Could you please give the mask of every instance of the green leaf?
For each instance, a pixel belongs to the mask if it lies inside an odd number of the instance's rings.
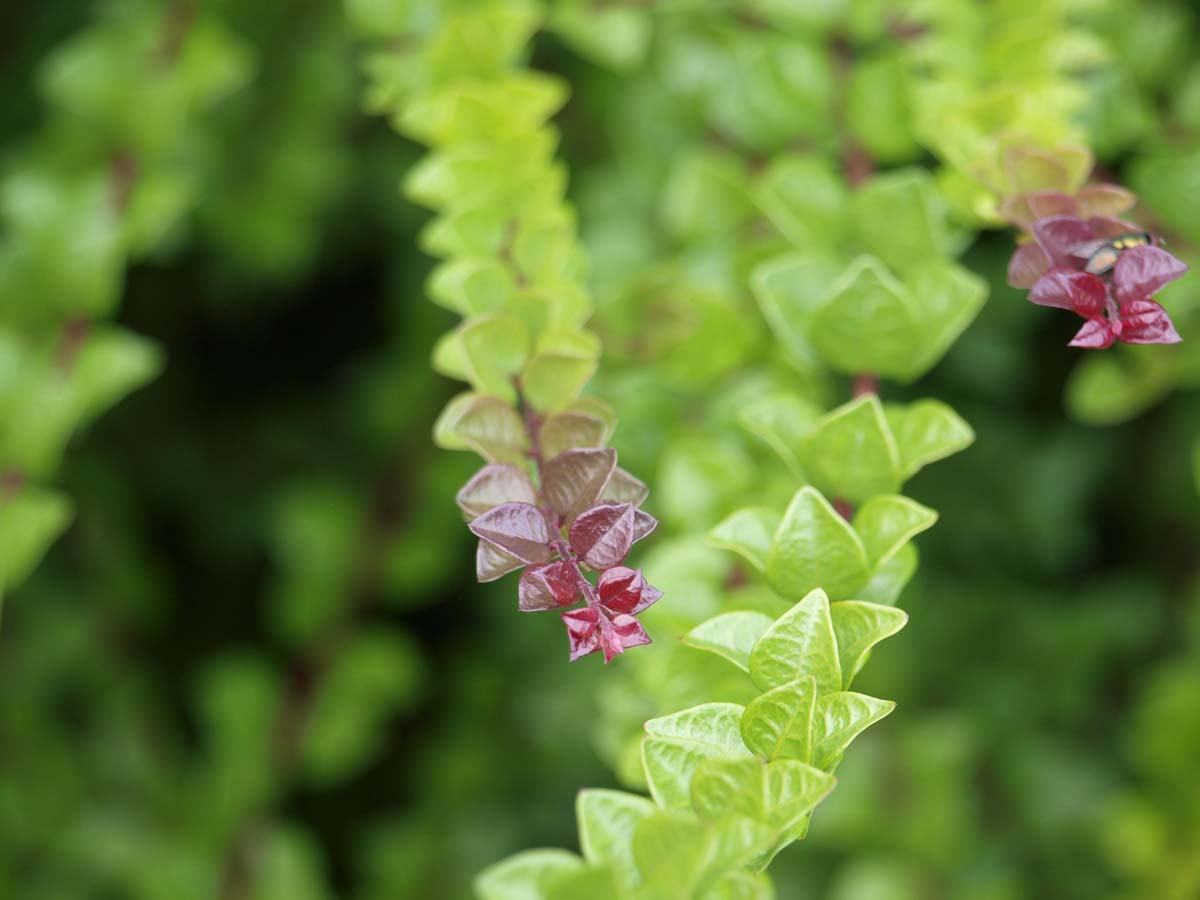
[[[836,249],[844,238],[847,225],[847,193],[844,181],[827,160],[817,155],[783,155],[773,160],[757,181],[754,190],[755,202],[780,233],[796,247],[806,251],[814,247]]]
[[[921,168],[905,168],[875,175],[852,195],[852,216],[860,240],[867,250],[896,271],[904,271],[927,259],[946,256],[950,248],[944,206],[928,170]]]
[[[547,885],[557,878],[583,868],[583,861],[574,854],[559,849],[535,849],[519,853],[487,868],[477,876],[474,882],[474,889],[479,900],[545,900]]]
[[[781,518],[776,511],[764,508],[747,508],[733,513],[710,531],[706,540],[709,545],[737,553],[746,559],[760,572],[765,572],[773,538]]]
[[[900,486],[900,458],[898,449],[876,394],[867,394],[837,408],[820,420],[807,434],[800,446],[800,460],[815,485],[826,494],[843,498],[852,502],[860,502],[875,495],[894,492]]]
[[[321,680],[305,722],[301,751],[302,764],[306,774],[315,782],[326,785],[350,777],[375,758],[387,745],[387,726],[393,716],[410,705],[420,693],[423,679],[423,671],[416,644],[397,633],[376,629],[363,632],[341,648],[332,664]]]
[[[725,658],[748,673],[750,653],[755,643],[773,622],[766,614],[752,611],[734,611],[721,614],[698,625],[684,636],[683,641],[687,645],[712,652]]]
[[[515,289],[514,279],[509,268],[497,259],[488,257],[459,257],[439,264],[434,270],[427,284],[427,291],[431,300],[466,317],[499,313],[505,309]]]
[[[528,456],[529,442],[525,427],[519,415],[509,404],[498,398],[468,392],[458,395],[447,404],[434,426],[434,440],[437,445],[447,449],[471,449],[490,461],[523,464]]]
[[[916,266],[905,278],[913,303],[913,310],[923,335],[922,347],[904,380],[914,380],[936,365],[978,314],[987,300],[988,282],[958,264],[945,260],[927,260]]]
[[[716,756],[749,755],[741,740],[739,725],[743,707],[728,703],[708,703],[667,716],[653,719],[645,723],[647,734],[642,743],[643,763],[650,791],[656,803],[665,808],[690,809],[689,785],[696,766],[705,759]]]
[[[798,760],[782,759],[767,763],[753,757],[738,759],[709,759],[698,767],[692,782],[692,804],[702,818],[719,819],[731,816],[742,816],[767,825],[776,835],[787,835],[804,822],[815,807],[834,787],[836,779],[828,773]]]
[[[545,900],[611,900],[622,895],[622,887],[613,868],[607,865],[596,865],[557,874],[546,879],[544,895]]]
[[[898,494],[873,497],[859,508],[854,517],[853,524],[865,547],[870,565],[873,569],[884,564],[915,536],[931,527],[937,520],[937,512]]]
[[[813,759],[818,768],[829,769],[837,764],[847,746],[864,730],[888,715],[895,707],[895,703],[847,691],[840,691],[818,698],[814,719]]]
[[[779,455],[795,475],[802,477],[803,473],[796,451],[805,435],[821,417],[821,411],[814,403],[791,393],[779,393],[756,401],[738,411],[738,423],[749,432],[760,438]]]
[[[813,323],[832,287],[837,281],[843,267],[836,257],[818,252],[805,252],[776,257],[760,264],[752,271],[751,289],[768,325],[781,345],[786,349],[793,361],[807,368],[815,367],[820,359],[812,334]]]
[[[625,888],[632,888],[634,884],[635,865],[633,853],[633,839],[636,827],[644,819],[656,811],[654,804],[644,797],[615,790],[588,789],[580,792],[577,798],[576,809],[581,850],[588,863],[609,865]]]
[[[959,452],[972,444],[975,437],[972,428],[946,404],[932,399],[924,399],[905,406],[889,405],[885,408],[885,414],[899,450],[903,478],[908,479],[926,465]]]
[[[773,588],[784,598],[803,597],[815,588],[821,587],[831,596],[839,599],[851,596],[867,582],[869,569],[865,550],[860,539],[851,527],[813,487],[804,487],[796,494],[776,530],[767,563],[766,575]]]
[[[727,232],[736,228],[751,215],[752,210],[747,188],[744,162],[737,154],[717,149],[700,149],[686,155],[672,166],[670,176],[664,189],[662,217],[669,232],[675,237],[684,241]]]
[[[775,896],[773,885],[766,873],[754,873],[742,871],[729,874],[714,886],[712,890],[704,896],[704,900],[774,900]]]
[[[714,822],[698,820],[688,809],[687,813],[676,811],[662,811],[641,821],[634,836],[635,859],[646,883],[642,896],[655,899],[702,897],[722,878],[732,871],[740,868],[770,847],[773,836],[766,826],[744,817],[730,817]]]
[[[741,730],[744,743],[752,751],[765,760],[785,758],[811,762],[811,731],[817,693],[817,686],[813,675],[803,675],[797,679],[766,691],[747,705],[741,720]]]
[[[537,350],[520,376],[523,395],[532,407],[539,412],[560,412],[577,400],[581,391],[595,372],[600,354],[600,346],[597,337],[586,332],[556,331],[542,336],[538,341]]]
[[[467,321],[460,330],[463,354],[467,367],[468,380],[477,391],[499,397],[511,404],[516,402],[516,394],[512,379],[521,369],[529,355],[529,335],[523,323],[513,316],[500,315],[479,318]]]
[[[885,163],[907,162],[920,154],[920,149],[913,132],[914,118],[906,62],[898,52],[882,56],[857,58],[851,70],[846,110],[847,124],[870,158]]]
[[[754,646],[750,659],[750,673],[756,685],[764,691],[789,683],[805,675],[814,677],[819,694],[839,690],[842,678],[837,645],[831,619],[828,597],[821,589],[814,589],[807,596],[770,626]]]
[[[837,641],[842,672],[842,690],[848,690],[853,679],[865,664],[871,648],[883,640],[896,634],[905,626],[908,620],[907,613],[894,607],[859,601],[842,601],[831,605],[830,610],[832,622]]]
[[[907,379],[917,361],[925,351],[924,338],[918,322],[913,299],[906,287],[894,278],[876,257],[862,256],[852,262],[824,297],[811,323],[810,332],[813,343],[830,367],[844,375],[871,372],[881,376]]]
[[[609,7],[595,7],[589,4],[574,6],[560,4],[553,7],[547,27],[556,33],[580,55],[602,66],[618,71],[626,71],[639,65],[645,56],[653,30],[650,10],[619,6]]]
[[[918,557],[915,546],[911,543],[903,546],[888,560],[875,570],[867,584],[856,593],[860,600],[891,606],[896,603],[903,589],[911,579],[917,567]]]
[[[72,518],[73,513],[71,501],[60,492],[32,485],[24,485],[9,497],[0,496],[0,596],[19,586],[31,574],[55,540],[65,531]]]
[[[1146,348],[1156,352],[1147,353],[1143,348],[1124,348],[1108,353],[1086,355],[1074,368],[1067,382],[1065,393],[1066,408],[1072,417],[1085,424],[1107,426],[1129,421],[1163,400],[1176,384],[1176,369],[1169,354],[1160,352],[1162,348]]]

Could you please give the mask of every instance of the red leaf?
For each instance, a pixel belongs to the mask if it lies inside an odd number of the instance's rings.
[[[1147,300],[1168,283],[1180,277],[1188,270],[1187,266],[1171,254],[1157,247],[1143,246],[1122,251],[1114,267],[1112,278],[1117,301],[1122,306],[1140,300]]]
[[[479,537],[490,542],[511,555],[527,563],[542,563],[551,559],[550,536],[545,519],[538,508],[528,503],[510,502],[496,507],[470,523],[469,529]]]
[[[569,524],[579,513],[593,505],[601,495],[615,469],[617,456],[613,449],[584,448],[567,450],[557,455],[544,466],[542,488],[551,507]]]
[[[1115,339],[1115,335],[1107,319],[1103,318],[1095,318],[1087,321],[1079,330],[1068,346],[1090,349],[1104,349],[1112,345]]]
[[[569,640],[570,660],[574,661],[600,648],[599,625],[600,616],[596,610],[590,607],[583,608],[562,613],[561,617],[566,627]]]
[[[1166,311],[1157,303],[1147,300],[1139,300],[1121,307],[1119,327],[1114,330],[1121,341],[1132,344],[1168,344],[1179,343],[1182,339],[1175,329]]]
[[[519,608],[523,611],[540,611],[570,605],[578,597],[579,589],[573,566],[566,561],[558,561],[544,565],[528,567],[522,574],[519,585]]]
[[[1087,318],[1099,315],[1104,309],[1107,292],[1104,282],[1097,275],[1058,268],[1048,272],[1037,281],[1029,295],[1029,300],[1035,304],[1072,310]]]
[[[633,615],[618,615],[612,618],[612,629],[620,639],[622,649],[628,649],[632,647],[652,643],[650,638],[639,621]]]
[[[608,569],[601,574],[597,585],[601,603],[610,610],[619,613],[635,614],[645,609],[661,598],[662,593],[647,582],[640,571],[619,566]]]
[[[1046,253],[1037,243],[1030,242],[1018,246],[1011,259],[1008,267],[1007,280],[1011,286],[1021,289],[1030,289],[1036,282],[1050,267],[1050,260]]]
[[[517,466],[501,463],[492,463],[479,470],[462,488],[456,496],[456,502],[470,520],[476,518],[506,502],[521,502],[537,505],[537,493],[528,474]]]
[[[494,581],[513,571],[521,568],[525,564],[520,560],[504,552],[497,547],[485,540],[479,540],[476,558],[477,580],[482,583]]]
[[[569,529],[570,547],[594,569],[603,570],[619,564],[628,553],[634,539],[635,509],[631,504],[602,503],[580,514]]]

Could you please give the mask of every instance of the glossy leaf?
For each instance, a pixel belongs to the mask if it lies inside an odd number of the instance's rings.
[[[692,805],[702,817],[718,820],[730,816],[741,816],[766,825],[777,835],[786,835],[799,826],[835,785],[836,779],[826,772],[798,760],[782,759],[767,763],[753,757],[734,759],[709,759],[698,766],[691,785]]]
[[[611,449],[587,448],[567,450],[552,459],[543,466],[542,489],[548,502],[568,525],[578,514],[594,505],[600,497],[616,466],[617,452]]]
[[[510,502],[499,506],[472,521],[468,527],[478,537],[489,542],[505,552],[527,563],[547,562],[550,558],[551,551],[548,545],[550,536],[544,516],[538,508],[528,503]]]
[[[571,605],[579,597],[579,588],[573,566],[564,560],[541,565],[527,567],[521,576],[519,584],[519,608],[523,611],[541,611]]]
[[[902,591],[915,573],[919,556],[913,544],[905,544],[888,560],[873,572],[867,584],[856,592],[855,596],[861,600],[889,606],[895,605]]]
[[[866,583],[869,569],[865,550],[858,536],[850,526],[814,488],[804,487],[796,494],[776,529],[767,562],[766,575],[773,588],[785,598],[803,597],[818,586],[831,596],[838,599],[851,596]]]
[[[975,435],[970,426],[947,405],[939,401],[924,398],[906,406],[888,405],[885,409],[887,420],[895,439],[900,455],[903,477],[910,478],[924,466],[963,450],[974,442]]]
[[[851,401],[826,415],[808,432],[800,446],[800,459],[815,485],[827,495],[840,497],[852,502],[860,502],[878,494],[895,492],[900,485],[900,461],[898,449],[877,396],[868,394]]]
[[[588,863],[609,865],[626,889],[635,886],[637,873],[633,847],[634,833],[639,823],[657,811],[655,805],[645,797],[614,790],[588,789],[580,792],[575,803],[581,851]]]
[[[740,869],[768,848],[773,838],[769,827],[745,817],[729,817],[713,822],[701,821],[689,812],[666,810],[645,818],[637,827],[634,839],[634,858],[646,884],[644,895],[651,898],[704,897],[727,873]]]
[[[569,534],[571,549],[594,569],[603,570],[619,564],[624,560],[634,540],[635,518],[635,508],[629,504],[603,504],[591,508],[580,514],[571,525]]]
[[[928,171],[923,169],[907,168],[877,175],[852,195],[853,220],[860,239],[867,249],[894,270],[901,271],[927,259],[945,255],[949,248],[944,207]]]
[[[539,433],[539,445],[544,458],[552,459],[565,451],[575,448],[601,447],[607,438],[609,429],[603,421],[593,416],[567,411],[548,416],[541,426]]]
[[[749,672],[750,653],[754,645],[772,623],[770,617],[755,611],[735,611],[721,614],[696,626],[684,636],[683,641],[687,645],[714,653],[725,658],[744,671]]]
[[[689,785],[696,766],[705,759],[717,756],[736,756],[749,754],[742,742],[739,725],[743,707],[729,703],[708,703],[670,715],[649,720],[644,724],[647,734],[642,743],[642,759],[648,785],[655,802],[665,808],[690,809]]]
[[[525,565],[524,561],[505,552],[490,542],[482,539],[478,542],[476,556],[476,578],[481,583],[495,581],[507,574],[520,569]]]
[[[864,665],[872,648],[881,641],[896,634],[907,624],[908,614],[894,607],[859,601],[842,601],[831,605],[830,610],[832,623],[838,646],[842,677],[842,690],[848,690],[852,681]]]
[[[806,675],[813,676],[820,694],[840,689],[842,678],[838,649],[832,623],[828,598],[822,590],[814,589],[801,601],[772,624],[753,647],[750,658],[750,673],[756,685],[764,691],[786,684]]]
[[[903,546],[915,536],[931,527],[938,520],[936,512],[901,495],[884,495],[871,498],[856,511],[853,521],[854,528],[862,540],[870,566],[874,568],[884,564]]]
[[[737,511],[718,524],[707,536],[707,541],[710,545],[735,552],[745,558],[760,572],[765,571],[774,535],[781,518],[777,512],[764,508],[750,508]]]
[[[837,764],[847,746],[864,730],[888,715],[895,707],[895,703],[852,692],[841,691],[818,697],[814,718],[813,761],[820,769],[827,769]]]
[[[636,507],[641,505],[648,496],[649,490],[645,483],[625,470],[618,466],[614,470],[609,480],[601,494],[600,499],[624,503],[630,503]]]
[[[812,741],[811,732],[817,694],[817,685],[813,675],[804,675],[795,680],[766,691],[747,705],[741,720],[741,731],[746,747],[767,761],[783,758],[810,762]]]
[[[596,587],[601,603],[607,608],[615,612],[636,615],[656,602],[663,594],[647,582],[641,571],[615,565],[600,574]]]
[[[510,464],[492,463],[479,470],[457,493],[456,502],[469,520],[477,517],[506,502],[517,502],[537,505],[537,493],[526,470]]]

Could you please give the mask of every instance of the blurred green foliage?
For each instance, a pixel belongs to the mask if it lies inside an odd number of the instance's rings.
[[[1002,284],[1010,236],[977,232],[995,190],[1072,174],[1076,140],[1144,200],[1134,216],[1195,263],[1194,185],[1200,172],[1200,54],[1188,4],[917,2],[899,22],[890,2],[549,4],[529,62],[572,86],[556,125],[584,240],[604,357],[594,391],[618,410],[621,462],[652,485],[650,508],[665,524],[637,561],[668,595],[646,618],[656,641],[608,668],[568,663],[559,623],[517,615],[513,584],[473,585],[470,539],[451,500],[472,460],[430,447],[432,423],[453,389],[428,367],[434,343],[455,318],[422,298],[430,264],[415,248],[428,220],[398,192],[420,153],[360,111],[362,40],[431,29],[449,3],[349,0],[344,4],[56,0],[17,7],[4,36],[0,206],[0,541],[8,590],[0,639],[0,894],[31,900],[71,898],[461,898],[477,870],[527,845],[575,846],[571,799],[580,785],[636,786],[640,723],[696,701],[747,701],[737,669],[674,639],[728,607],[783,612],[778,597],[735,576],[735,557],[703,543],[704,533],[737,507],[783,505],[807,465],[774,450],[847,396],[847,383],[815,365],[804,285],[834,279],[863,251],[888,265],[858,267],[923,305],[936,299],[907,263],[924,245],[960,258],[963,304],[977,275],[990,282],[989,300],[954,345],[956,303],[946,303],[945,359],[896,361],[887,404],[934,396],[953,405],[978,434],[972,448],[914,476],[905,491],[942,516],[921,542],[921,570],[899,598],[911,624],[877,651],[855,688],[897,700],[897,712],[856,742],[806,841],[782,852],[771,867],[778,897],[883,900],[938,897],[1187,900],[1200,894],[1200,588],[1198,291],[1194,276],[1162,292],[1185,342],[1177,347],[1122,348],[1077,358],[1063,348],[1071,328]],[[844,197],[840,137],[847,129],[885,171],[851,203]],[[1048,155],[1013,159],[981,138],[999,127],[1040,139]]]

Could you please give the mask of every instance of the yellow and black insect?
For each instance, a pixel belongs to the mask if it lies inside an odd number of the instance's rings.
[[[1104,275],[1113,269],[1122,251],[1138,246],[1159,246],[1160,240],[1150,232],[1131,232],[1109,238],[1087,242],[1071,248],[1071,254],[1087,260],[1084,271],[1097,275]]]

